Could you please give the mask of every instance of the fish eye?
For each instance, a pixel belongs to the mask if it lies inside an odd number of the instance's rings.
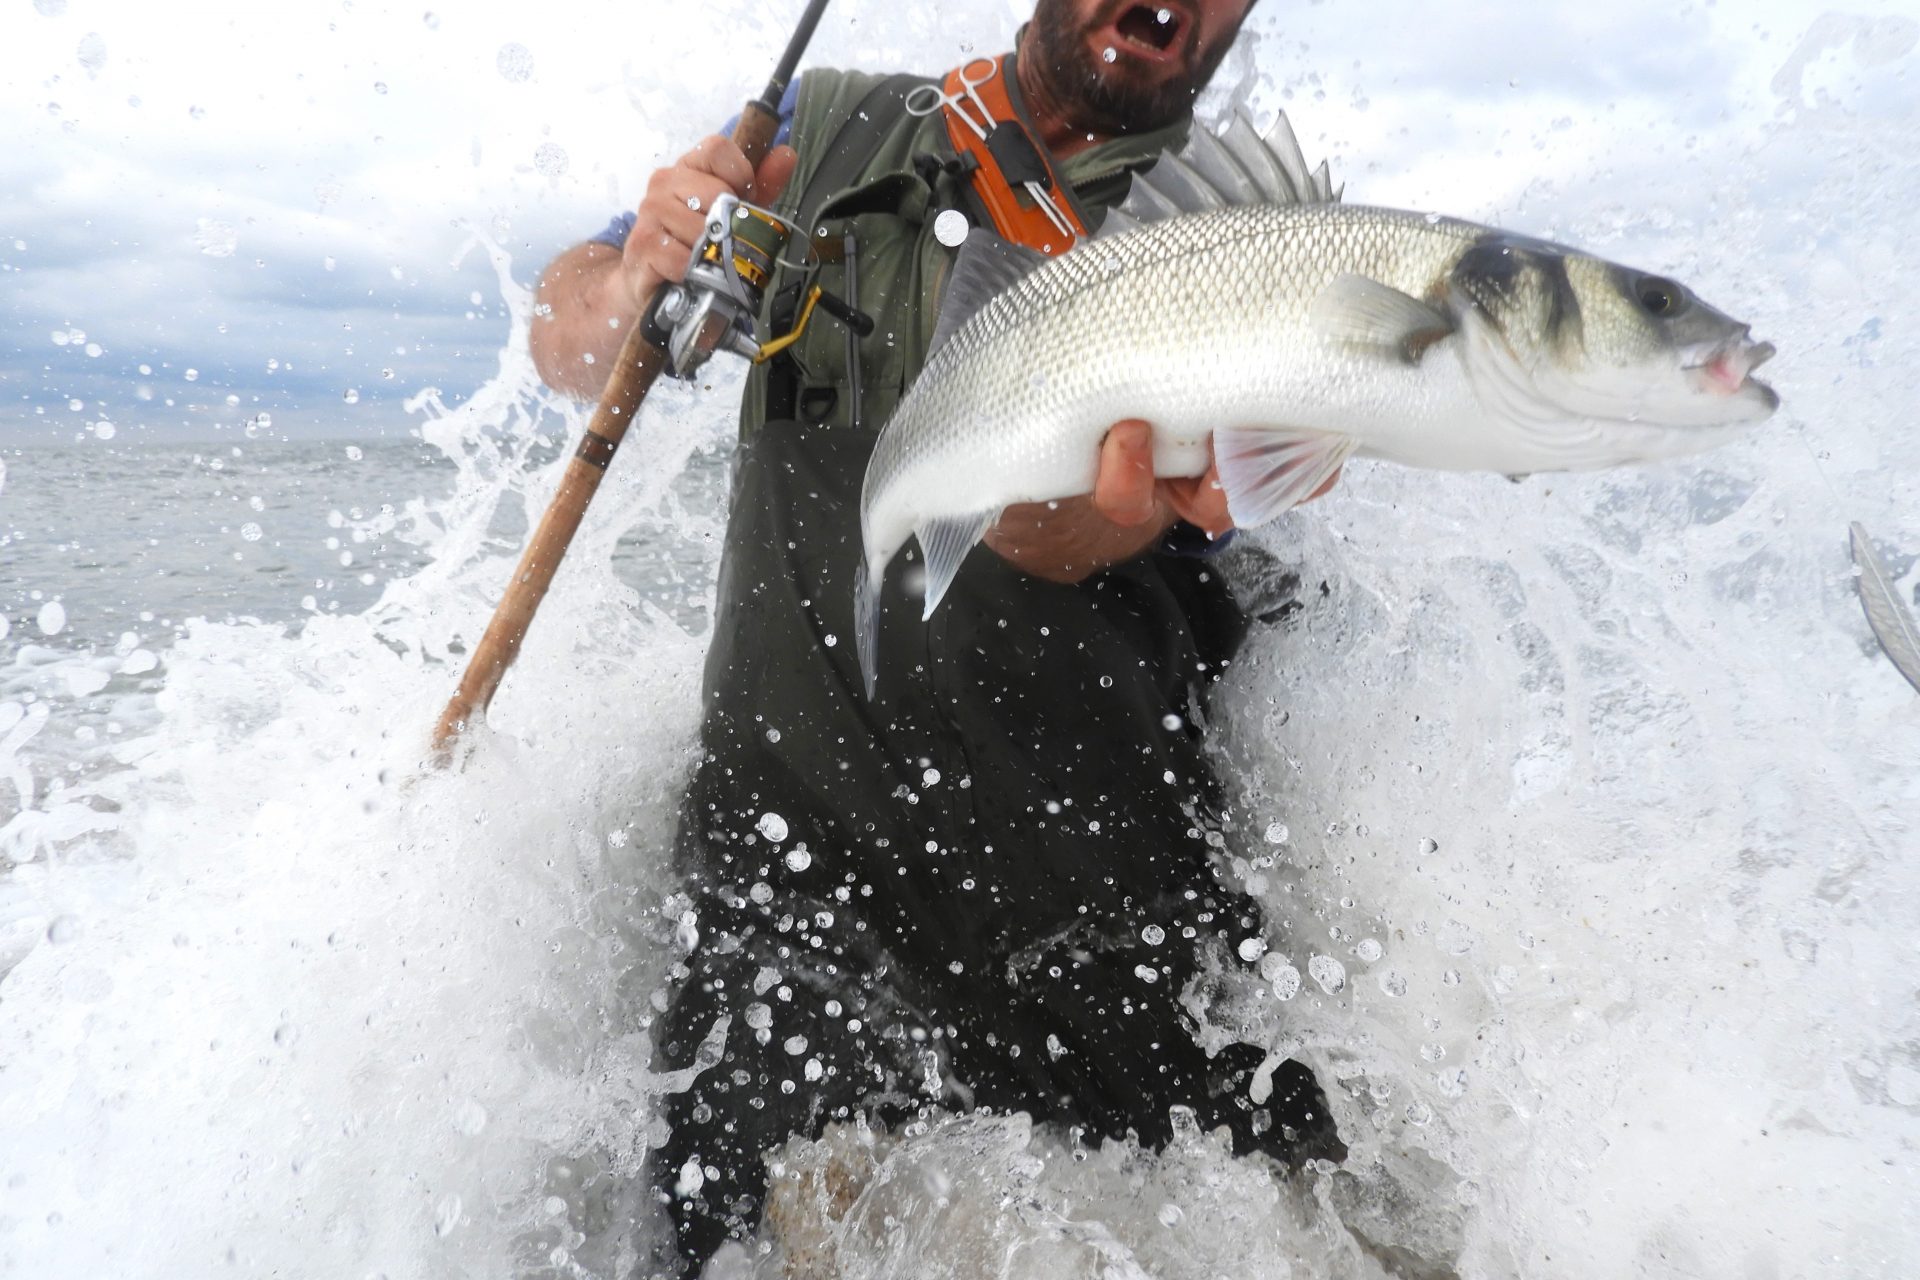
[[[1667,318],[1677,314],[1686,307],[1686,295],[1682,287],[1674,282],[1658,277],[1647,276],[1640,279],[1634,289],[1635,296],[1642,308],[1650,315],[1661,318]]]

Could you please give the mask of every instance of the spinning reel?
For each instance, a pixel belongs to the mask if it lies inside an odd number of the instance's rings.
[[[756,316],[785,244],[799,228],[779,215],[729,195],[719,197],[708,212],[700,241],[694,246],[683,282],[662,288],[642,320],[644,337],[667,354],[670,375],[690,380],[715,352],[726,351],[761,364],[801,338],[818,307],[864,338],[875,328],[872,318],[815,284],[807,289],[790,331],[762,343],[756,333]]]

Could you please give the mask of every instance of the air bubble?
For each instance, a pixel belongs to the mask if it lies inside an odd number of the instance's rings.
[[[1268,825],[1264,833],[1264,839],[1271,844],[1278,845],[1286,843],[1291,835],[1287,824],[1276,821]]]
[[[1346,980],[1346,971],[1344,965],[1333,957],[1325,955],[1315,955],[1309,959],[1308,973],[1327,994],[1336,994],[1344,988]]]
[[[786,866],[793,872],[803,872],[811,865],[812,855],[803,847],[797,847],[787,853],[784,860]]]
[[[1108,46],[1102,52],[1102,58],[1104,62],[1111,64],[1117,61],[1117,51],[1114,47]]]
[[[243,540],[250,542],[259,541],[263,535],[262,527],[258,523],[248,522],[241,527],[240,534]]]
[[[784,841],[789,836],[789,827],[785,819],[776,812],[768,812],[761,815],[756,824],[756,829],[762,837],[776,844]]]
[[[1160,926],[1155,924],[1149,924],[1142,929],[1141,935],[1144,941],[1153,946],[1158,946],[1164,941],[1165,935],[1164,929]]]
[[[549,141],[541,144],[537,147],[534,156],[534,168],[544,176],[556,178],[562,175],[567,171],[570,161],[567,151],[559,145]],[[690,198],[688,207],[697,207],[697,201]]]

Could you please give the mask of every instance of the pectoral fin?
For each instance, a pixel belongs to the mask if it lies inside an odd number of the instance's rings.
[[[1348,436],[1287,427],[1223,428],[1214,435],[1214,458],[1231,515],[1238,526],[1258,525],[1303,502],[1325,483],[1354,452],[1358,443]]]
[[[1415,364],[1429,346],[1455,332],[1456,324],[1446,312],[1403,292],[1360,275],[1346,274],[1337,277],[1318,294],[1311,305],[1310,318],[1320,332],[1330,338],[1377,351],[1400,362]]]

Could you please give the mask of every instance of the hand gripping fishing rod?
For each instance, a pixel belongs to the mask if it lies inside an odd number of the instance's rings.
[[[486,708],[519,648],[611,459],[660,373],[687,377],[717,349],[762,360],[793,340],[800,329],[763,347],[753,340],[753,316],[789,229],[775,218],[729,197],[715,203],[683,284],[664,284],[626,339],[599,403],[550,506],[532,536],[452,698],[432,732],[434,763],[447,764],[457,738]],[[746,104],[731,137],[757,172],[779,127],[778,106],[828,1],[810,0],[762,96]],[[871,321],[815,288],[801,316],[805,319],[816,304],[858,330],[871,328]]]

